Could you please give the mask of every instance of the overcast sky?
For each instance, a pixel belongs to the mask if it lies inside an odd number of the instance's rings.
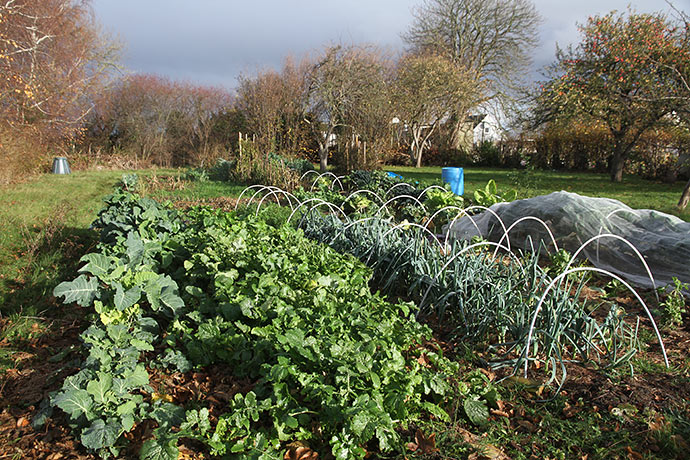
[[[279,68],[284,57],[290,54],[297,55],[319,51],[326,44],[371,42],[400,51],[403,45],[400,35],[412,23],[411,9],[423,0],[255,0],[251,1],[219,0],[93,0],[94,13],[101,24],[124,44],[123,66],[131,72],[154,73],[172,78],[233,88],[240,73],[268,67]],[[578,41],[577,23],[583,23],[589,15],[606,13],[612,10],[625,11],[630,4],[637,12],[668,11],[668,5],[662,0],[638,0],[633,2],[618,0],[535,0],[535,5],[544,19],[540,32],[540,46],[534,50],[534,71],[553,61],[556,43],[563,47]],[[690,12],[690,0],[673,0],[676,8]]]

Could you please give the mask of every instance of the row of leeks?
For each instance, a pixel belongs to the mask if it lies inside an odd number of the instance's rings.
[[[491,357],[487,363],[494,368],[512,368],[508,374],[535,377],[538,372],[546,373],[548,385],[555,384],[559,390],[567,376],[567,362],[593,362],[605,368],[627,365],[633,371],[631,359],[639,349],[638,334],[641,319],[628,314],[617,303],[603,303],[593,308],[578,300],[592,273],[616,279],[631,292],[650,320],[668,367],[668,360],[660,333],[645,301],[627,282],[611,272],[593,267],[573,266],[574,257],[559,274],[544,270],[539,263],[541,253],[547,250],[558,251],[557,242],[550,233],[550,245],[539,244],[534,250],[517,253],[510,248],[510,230],[522,220],[539,220],[529,215],[507,228],[498,215],[493,216],[504,232],[499,242],[449,240],[448,234],[436,235],[428,229],[429,222],[438,216],[438,212],[417,223],[396,223],[387,208],[393,200],[406,200],[423,208],[424,204],[412,196],[378,197],[379,205],[375,213],[355,219],[342,208],[317,198],[300,201],[293,195],[271,186],[252,186],[250,203],[258,203],[256,213],[269,198],[289,205],[291,213],[287,221],[302,228],[306,236],[360,259],[373,270],[375,286],[384,293],[414,300],[418,306],[417,318],[436,322],[450,328],[456,339],[485,345]],[[461,217],[471,218],[471,209],[458,209],[451,213],[453,222]],[[357,190],[347,197],[357,194],[377,195],[369,190]],[[595,242],[609,237],[622,239],[615,235],[601,234]],[[591,314],[605,307],[607,312]],[[582,246],[593,243],[593,238]],[[646,267],[653,284],[652,274]]]

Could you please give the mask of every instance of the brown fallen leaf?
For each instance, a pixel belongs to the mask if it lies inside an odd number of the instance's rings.
[[[467,460],[510,460],[510,457],[494,446],[489,444],[485,444],[481,443],[481,437],[474,434],[462,428],[456,428],[463,439],[463,441],[473,447],[477,452],[469,455]]]
[[[572,406],[567,403],[566,404],[563,410],[563,414],[566,419],[571,418],[577,414],[581,411],[581,408],[580,408],[576,406]]]
[[[480,368],[480,370],[483,374],[487,376],[490,381],[494,381],[496,377],[496,374],[493,372],[489,370],[482,368]]]
[[[16,424],[17,428],[21,428],[25,427],[29,425],[29,421],[25,417],[21,417],[17,420]]]
[[[483,445],[477,448],[478,451],[469,455],[467,460],[509,460],[509,457],[507,456],[501,451],[495,447],[489,444]]]
[[[420,429],[417,429],[415,436],[415,442],[407,443],[407,448],[414,452],[419,451],[425,454],[431,454],[439,451],[439,449],[435,447],[435,433],[433,433],[427,437],[422,433]]]
[[[508,418],[511,416],[506,412],[501,410],[491,409],[490,408],[490,413],[494,415],[500,416]]]
[[[626,448],[628,460],[643,460],[644,458],[641,454],[632,450],[630,446],[627,446]]]
[[[318,460],[318,453],[314,451],[309,447],[305,444],[299,441],[295,441],[287,445],[287,450],[284,456],[284,460]]]
[[[428,368],[431,367],[430,364],[430,362],[428,358],[425,353],[422,353],[418,359],[417,360],[418,363],[424,367]]]
[[[526,420],[519,420],[517,423],[519,427],[528,432],[532,433],[536,431],[536,429],[535,425],[530,422]]]

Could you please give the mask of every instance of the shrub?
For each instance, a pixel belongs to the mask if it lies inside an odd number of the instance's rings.
[[[282,161],[271,161],[270,154],[260,152],[256,146],[251,142],[245,141],[241,143],[241,153],[237,155],[236,159],[233,166],[231,175],[233,180],[241,183],[250,184],[272,185],[288,191],[294,190],[299,184],[299,174],[288,168]]]

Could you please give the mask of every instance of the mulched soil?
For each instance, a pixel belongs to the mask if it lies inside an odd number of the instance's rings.
[[[66,356],[63,361],[50,360],[58,352],[79,343],[78,337],[84,327],[76,318],[74,321],[64,320],[54,323],[50,334],[21,345],[24,351],[13,356],[16,364],[14,368],[8,369],[0,379],[1,384],[0,397],[3,409],[0,413],[0,458],[44,459],[48,460],[69,459],[92,459],[97,458],[87,453],[71,435],[68,426],[57,417],[40,430],[34,430],[31,425],[31,421],[38,411],[41,401],[51,392],[60,388],[65,377],[77,371],[74,365],[78,362],[76,352]]]

